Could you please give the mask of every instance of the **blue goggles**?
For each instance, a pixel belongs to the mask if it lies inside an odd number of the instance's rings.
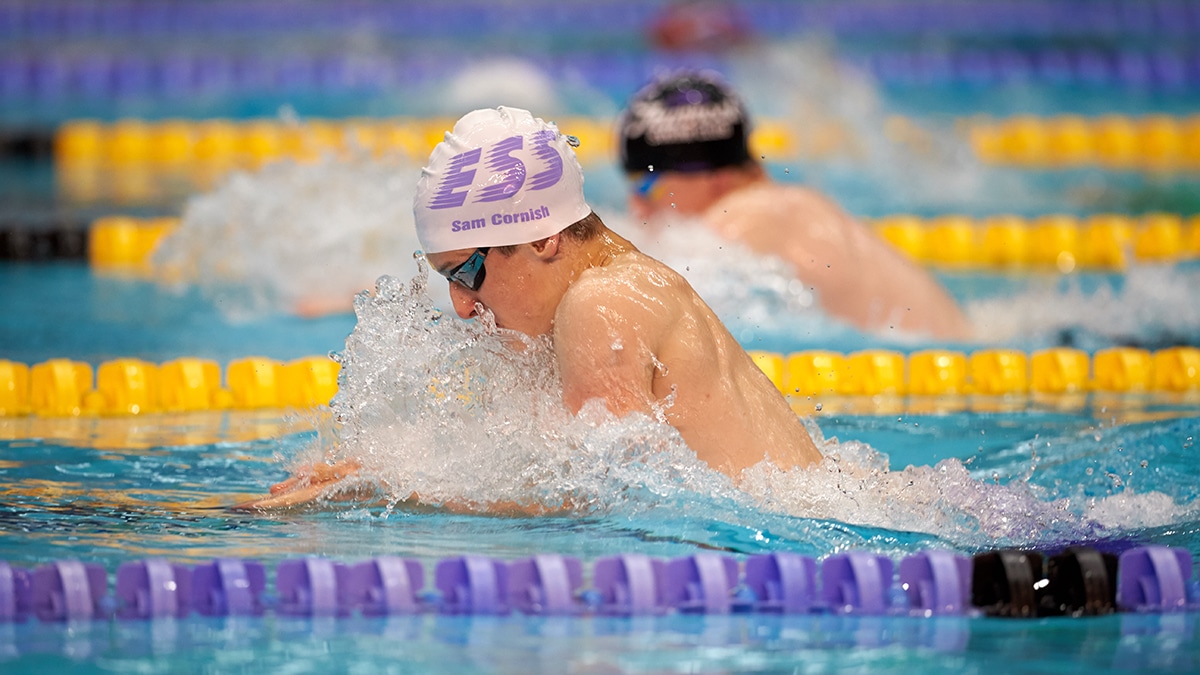
[[[651,199],[651,192],[658,181],[662,174],[651,171],[643,174],[641,178],[633,187],[635,194],[644,199]]]
[[[438,272],[452,282],[456,282],[472,291],[478,291],[482,285],[486,275],[485,260],[490,247],[479,247],[467,259],[458,265],[445,271]]]

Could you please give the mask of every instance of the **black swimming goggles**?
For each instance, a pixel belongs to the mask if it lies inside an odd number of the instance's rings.
[[[472,291],[478,291],[482,285],[486,275],[485,260],[490,247],[479,247],[465,261],[454,267],[439,273],[452,282],[456,282]]]

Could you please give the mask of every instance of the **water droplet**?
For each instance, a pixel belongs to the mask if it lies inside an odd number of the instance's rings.
[[[823,405],[822,403],[818,403],[815,405],[815,409],[818,413],[819,412],[823,410]]]
[[[1143,459],[1140,463],[1141,468],[1147,468],[1148,466],[1148,461]]]
[[[1092,467],[1088,467],[1085,471],[1086,475],[1090,476],[1094,474],[1094,468]]]

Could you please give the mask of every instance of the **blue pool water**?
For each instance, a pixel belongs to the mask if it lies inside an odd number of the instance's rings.
[[[305,453],[325,421],[311,415],[242,412],[66,420],[1,417],[0,558],[27,567],[66,557],[99,562],[112,572],[122,562],[156,555],[193,565],[226,555],[274,563],[311,554],[350,562],[384,554],[415,558],[426,565],[467,552],[510,560],[548,551],[588,560],[632,551],[668,559],[716,549],[739,556],[786,550],[816,557],[863,548],[898,558],[915,551],[943,547],[969,554],[1001,546],[1031,546],[1045,551],[1081,541],[1115,552],[1149,542],[1200,552],[1200,521],[1194,508],[1200,471],[1193,458],[1200,425],[1194,402],[1129,397],[1062,410],[1031,403],[1009,412],[823,414],[817,422],[825,437],[860,441],[888,455],[893,474],[916,482],[924,497],[910,502],[902,489],[882,478],[851,493],[841,519],[805,517],[698,488],[659,498],[613,499],[584,515],[520,518],[358,508],[282,515],[234,514],[222,508],[287,476],[289,463]],[[362,668],[382,672],[782,672],[832,669],[981,671],[1003,658],[1022,671],[1161,669],[1186,672],[1200,661],[1195,614],[1033,620],[817,616],[766,616],[555,619],[433,616],[319,621],[286,618],[166,621],[63,626],[37,623],[0,626],[0,656],[21,673],[47,667],[99,672],[217,672],[282,669],[309,672]],[[6,335],[51,337],[20,341],[30,362],[53,355],[47,346],[96,361],[128,353],[158,361],[192,353],[224,361],[248,350],[281,359],[337,349],[354,324],[351,315],[304,321],[282,316],[232,323],[200,296],[167,294],[142,281],[96,277],[81,266],[4,266],[7,306],[48,305],[63,297],[75,299],[69,336],[44,333],[66,322],[13,313],[5,320]],[[1030,529],[992,530],[970,523],[972,499],[985,499],[988,483],[1012,489],[999,501],[985,502],[1016,522],[1043,523]],[[944,460],[961,460],[978,489],[947,479],[942,495],[905,466],[928,467]],[[1039,521],[1039,505],[1063,500],[1096,520],[1057,524]],[[941,523],[913,528],[906,512]],[[869,504],[876,489],[891,503]],[[969,279],[957,292],[970,295]]]
[[[475,102],[447,86],[464,72],[477,83],[512,71],[487,69],[496,51],[542,66],[552,86],[530,104],[549,115],[610,116],[654,68],[685,63],[717,67],[732,77],[761,116],[844,120],[860,142],[859,156],[773,163],[773,176],[826,190],[856,215],[996,214],[1200,212],[1194,175],[1100,171],[1031,171],[981,166],[955,138],[955,117],[977,114],[1194,114],[1200,100],[1199,11],[1190,2],[1111,2],[1082,13],[1073,1],[991,3],[990,19],[970,19],[971,3],[924,1],[906,14],[887,2],[742,3],[768,50],[670,54],[649,48],[637,30],[665,3],[612,0],[606,3],[431,2],[398,19],[387,3],[352,3],[365,17],[336,18],[335,3],[288,3],[290,20],[279,25],[268,2],[250,2],[231,33],[195,13],[197,3],[145,3],[139,19],[131,3],[0,3],[0,119],[5,128],[36,129],[72,118],[265,116],[286,108],[302,116],[458,115]],[[25,568],[68,557],[103,564],[111,575],[121,563],[156,555],[193,566],[226,555],[274,564],[306,555],[351,562],[385,554],[415,558],[429,571],[439,560],[467,553],[512,560],[544,552],[577,556],[586,563],[624,552],[671,558],[716,550],[737,557],[786,551],[819,558],[864,549],[893,558],[936,547],[969,555],[1006,546],[1051,551],[1079,542],[1116,553],[1144,543],[1178,547],[1200,557],[1200,464],[1195,460],[1200,408],[1195,396],[1087,397],[1065,408],[1045,399],[931,415],[896,406],[831,406],[813,421],[846,472],[760,476],[743,492],[676,453],[666,465],[637,466],[614,478],[517,425],[510,444],[409,418],[382,451],[399,474],[444,490],[500,493],[516,458],[544,468],[552,490],[577,489],[589,506],[569,516],[497,517],[403,507],[353,506],[286,514],[235,514],[224,507],[263,491],[327,447],[329,414],[273,411],[65,419],[0,417],[0,559]],[[1200,669],[1199,614],[1036,619],[749,615],[573,618],[437,616],[308,620],[281,617],[0,625],[0,672],[325,672],[672,673],[876,671],[933,672],[1194,672]],[[863,333],[793,303],[760,259],[736,265],[696,248],[660,252],[689,276],[746,347],[771,351],[1007,347],[1018,348],[1200,345],[1200,265],[1136,266],[1121,274],[939,272],[983,334],[976,344],[940,344],[900,335]],[[96,364],[124,356],[159,362],[187,355],[225,362],[253,354],[282,360],[341,351],[359,323],[350,312],[303,320],[254,296],[264,288],[216,288],[204,277],[181,289],[90,270],[82,263],[0,261],[0,358],[32,364],[59,356]],[[0,160],[0,225],[119,213],[178,214],[183,202],[78,205],[60,199],[48,160]],[[292,194],[284,179],[250,197],[300,205],[295,218],[253,221],[243,255],[332,232],[365,213],[325,217],[345,187],[375,169],[330,167],[331,195]],[[588,199],[613,226],[624,227],[623,186],[614,166],[586,166]],[[880,133],[891,115],[906,115],[931,131],[929,147],[899,149]],[[144,66],[191,73],[189,83],[139,79],[115,66],[127,57]],[[609,425],[612,438],[588,439],[600,459],[620,456],[636,428]],[[304,258],[274,257],[267,284],[295,280]],[[1141,58],[1148,64],[1180,63],[1176,80],[1152,69],[1140,80],[1123,65]],[[411,247],[389,253],[387,272],[408,279]],[[915,53],[951,64],[937,76],[911,70]],[[1024,53],[1024,75],[1000,74],[997,55]],[[353,78],[322,60],[341,53],[362,69]],[[57,31],[99,31],[62,49]],[[420,369],[419,359],[400,354],[387,365]],[[878,82],[835,66],[863,66]]]

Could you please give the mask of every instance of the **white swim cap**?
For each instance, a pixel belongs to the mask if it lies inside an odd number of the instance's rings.
[[[592,212],[582,195],[583,173],[568,139],[551,123],[545,122],[523,109],[500,107],[473,111],[462,117],[433,151],[417,185],[414,207],[417,235],[426,253],[527,243],[554,235]]]

